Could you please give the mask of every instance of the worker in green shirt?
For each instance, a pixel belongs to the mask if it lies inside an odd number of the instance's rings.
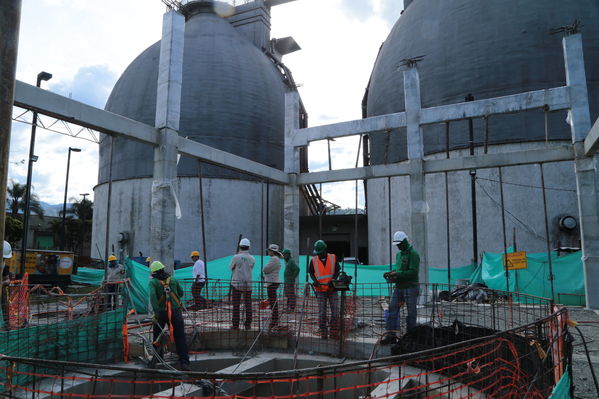
[[[408,332],[416,327],[417,323],[417,302],[419,294],[419,269],[420,257],[417,251],[410,245],[406,233],[401,231],[396,231],[393,237],[393,245],[396,245],[399,250],[396,256],[396,263],[393,270],[384,274],[386,280],[395,284],[388,311],[388,317],[386,323],[386,335],[381,341],[382,345],[394,344],[397,340],[396,331],[399,327],[398,321],[400,318],[399,309],[401,304],[405,302],[407,307],[406,327]]]
[[[181,299],[184,294],[183,289],[177,280],[169,275],[165,270],[164,265],[158,261],[153,261],[150,266],[150,270],[153,278],[149,281],[149,291],[150,301],[154,314],[153,337],[153,344],[157,351],[159,356],[162,357],[162,345],[160,345],[160,338],[164,333],[165,329],[169,329],[171,341],[174,339],[181,368],[186,371],[190,370],[190,364],[184,327],[185,327],[181,309]],[[156,364],[157,359],[154,357],[151,362],[151,366]]]
[[[285,264],[284,275],[284,293],[287,299],[287,304],[286,309],[289,311],[294,311],[296,306],[296,281],[299,274],[299,268],[294,260],[291,256],[291,252],[289,248],[285,248],[282,252]]]

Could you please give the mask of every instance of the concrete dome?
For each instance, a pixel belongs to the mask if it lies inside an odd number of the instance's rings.
[[[199,1],[188,15],[185,32],[185,40],[180,128],[180,135],[216,148],[278,168],[283,169],[284,111],[284,100],[285,86],[281,75],[266,55],[225,20],[204,7]],[[125,71],[113,89],[106,106],[107,110],[147,124],[154,125],[160,44],[158,41],[140,54]],[[116,180],[153,176],[153,147],[121,139],[116,139],[114,148],[112,177]],[[99,184],[108,181],[110,143],[108,139],[100,147],[100,161]],[[205,164],[202,168],[203,176],[210,177],[249,178],[243,175]],[[198,163],[194,160],[183,157],[178,164],[178,176],[198,176]]]
[[[423,107],[462,102],[468,93],[472,93],[476,100],[539,89],[565,85],[564,63],[560,35],[550,35],[550,29],[570,24],[576,19],[581,20],[592,118],[597,119],[599,112],[599,24],[599,2],[592,0],[565,1],[561,0],[532,1],[526,0],[481,1],[476,0],[414,0],[399,19],[382,47],[372,73],[367,100],[367,116],[375,116],[404,110],[403,75],[399,66],[402,59],[425,55],[424,60],[418,64],[421,84],[421,97]],[[544,140],[544,116],[542,111],[532,111],[523,114],[491,117],[489,127],[490,142],[495,144]],[[406,160],[405,133],[401,132],[388,142],[387,134],[372,135],[372,163],[376,164]],[[445,149],[445,128],[441,126],[425,127],[425,152],[431,154]],[[553,113],[550,118],[550,139],[570,139],[570,133],[565,121],[565,113]],[[451,149],[466,147],[468,141],[468,131],[466,122],[451,123]],[[475,125],[477,144],[482,143],[482,124],[479,119]]]

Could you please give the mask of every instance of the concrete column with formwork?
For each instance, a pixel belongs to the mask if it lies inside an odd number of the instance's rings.
[[[585,156],[584,151],[584,140],[591,129],[591,124],[582,41],[582,36],[578,33],[566,35],[563,39],[563,45],[567,85],[570,90],[571,109],[569,115],[572,137],[572,141],[575,151],[575,168],[578,204],[580,223],[582,254],[586,292],[586,306],[592,309],[599,309],[599,293],[591,288],[599,279],[599,176],[597,155]]]
[[[299,127],[299,114],[300,110],[299,95],[298,91],[288,91],[285,96],[285,171],[290,177],[290,183],[284,187],[284,246],[290,249],[293,257],[297,259],[299,255],[300,240],[299,227],[300,195],[300,190],[296,183],[296,179],[300,171],[299,151],[299,147],[295,147],[293,143],[293,137],[298,133]]]
[[[177,198],[175,188],[177,176],[177,148],[181,101],[182,77],[185,19],[183,15],[172,10],[164,14],[163,21],[163,31],[160,52],[155,126],[159,129],[159,143],[154,152],[154,165],[151,198],[150,245],[152,259],[161,261],[170,273],[174,270],[175,227]]]
[[[415,65],[407,68],[403,73],[406,117],[407,127],[407,149],[410,166],[409,182],[410,192],[410,224],[410,242],[420,254],[419,282],[428,283],[428,267],[426,259],[426,217],[428,206],[426,201],[425,178],[423,166],[423,157],[424,153],[422,129],[420,125],[420,112],[421,108],[420,85],[418,70]]]

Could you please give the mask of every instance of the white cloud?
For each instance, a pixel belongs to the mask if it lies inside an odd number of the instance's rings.
[[[44,87],[92,105],[102,107],[112,85],[133,59],[147,47],[160,39],[164,6],[160,0],[23,0],[17,78],[33,84],[40,70],[53,73],[52,81],[44,83]],[[303,49],[285,57],[284,61],[291,69],[297,82],[303,84],[300,93],[309,113],[311,126],[360,118],[362,98],[380,45],[386,38],[401,9],[400,0],[301,0],[272,8],[272,37],[293,36]],[[92,190],[97,181],[97,145],[39,129],[35,153],[41,158],[34,165],[34,185],[41,200],[51,203],[62,203],[68,146],[82,148],[84,152],[72,154],[69,197]],[[25,182],[27,165],[19,163],[28,156],[30,126],[15,122],[11,142],[9,175],[19,181]],[[353,167],[356,158],[357,142],[356,137],[332,141],[333,168]],[[326,198],[345,207],[353,207],[355,182],[322,185]],[[328,151],[325,143],[313,143],[310,147],[311,167],[328,169]]]

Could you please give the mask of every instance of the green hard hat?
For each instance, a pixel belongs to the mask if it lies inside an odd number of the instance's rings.
[[[291,253],[290,249],[286,248],[282,250],[282,254],[285,255],[287,254],[288,255],[292,254]]]
[[[161,270],[165,268],[165,267],[162,263],[158,261],[155,261],[151,263],[150,268],[151,273],[158,272],[156,271]]]
[[[327,247],[326,243],[322,240],[315,241],[313,253],[315,255],[319,255],[325,252],[327,248]]]

